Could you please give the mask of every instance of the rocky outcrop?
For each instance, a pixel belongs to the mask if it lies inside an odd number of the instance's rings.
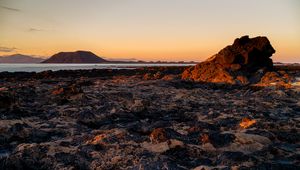
[[[99,57],[91,52],[87,51],[78,51],[74,52],[61,52],[54,55],[48,59],[42,62],[43,63],[100,63],[107,62],[107,61]]]
[[[191,67],[185,70],[182,75],[182,79],[188,80],[208,82],[217,83],[240,84],[256,83],[260,80],[266,70],[272,70],[273,64],[271,57],[275,50],[271,45],[267,37],[260,37],[250,38],[247,36],[243,36],[243,37],[236,39],[233,44],[228,46],[223,49],[218,53],[205,61],[193,67]]]

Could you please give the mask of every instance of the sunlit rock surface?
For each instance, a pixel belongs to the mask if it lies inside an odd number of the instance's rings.
[[[240,84],[245,85],[243,84],[256,83],[259,81],[266,71],[272,70],[273,64],[271,57],[275,51],[267,37],[260,37],[250,38],[247,36],[243,36],[243,37],[236,39],[233,44],[226,47],[219,52],[215,55],[203,62],[198,64],[195,66],[185,70],[185,71],[182,75],[182,79],[188,80],[208,82],[217,83]]]

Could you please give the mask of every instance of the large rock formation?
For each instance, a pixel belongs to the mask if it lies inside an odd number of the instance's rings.
[[[99,57],[91,52],[87,51],[78,51],[74,52],[61,52],[54,55],[48,59],[42,62],[43,63],[100,63],[107,62],[107,61]]]
[[[251,83],[258,82],[263,75],[265,71],[272,69],[273,65],[272,59],[270,58],[275,51],[271,45],[267,37],[260,37],[250,38],[247,36],[243,36],[243,37],[236,39],[233,44],[228,46],[223,49],[217,54],[213,56],[205,61],[193,67],[189,68],[183,72],[182,77],[183,79],[188,80],[208,82],[217,83],[240,84],[246,84]]]

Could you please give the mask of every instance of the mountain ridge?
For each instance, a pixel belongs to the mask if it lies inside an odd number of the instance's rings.
[[[31,56],[27,55],[19,54],[15,54],[11,55],[5,56],[0,56],[0,63],[39,63],[43,61],[44,59]]]

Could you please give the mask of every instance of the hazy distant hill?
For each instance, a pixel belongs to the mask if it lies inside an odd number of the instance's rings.
[[[43,63],[100,63],[107,62],[107,61],[99,57],[91,52],[87,51],[77,51],[75,52],[61,52],[56,54],[52,56],[48,59],[42,62]]]
[[[0,57],[0,63],[39,63],[43,61],[45,59],[39,58],[37,58],[30,56],[19,54],[13,54],[15,55],[5,56]]]

